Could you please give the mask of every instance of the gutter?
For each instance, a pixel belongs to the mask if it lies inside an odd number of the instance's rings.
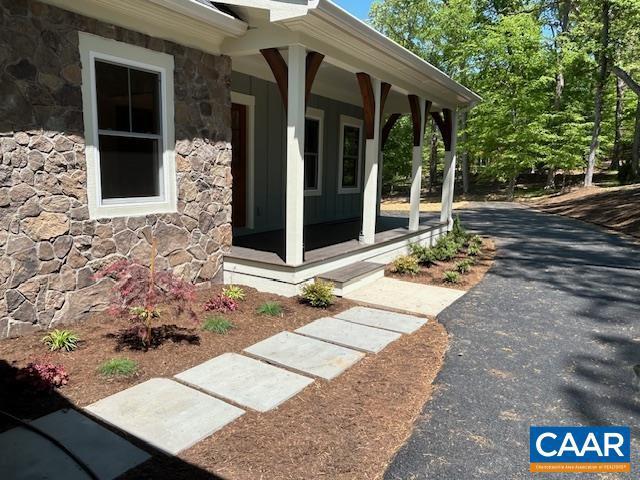
[[[230,36],[239,37],[245,34],[248,29],[248,25],[244,22],[216,9],[207,6],[194,0],[149,0],[152,2],[166,8],[180,13],[186,16],[206,23],[212,26]]]

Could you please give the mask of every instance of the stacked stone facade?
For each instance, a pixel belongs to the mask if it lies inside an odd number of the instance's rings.
[[[222,256],[231,246],[231,201],[230,58],[215,56],[78,15],[32,0],[0,0],[0,337],[17,335],[61,323],[79,321],[92,312],[104,309],[109,299],[110,280],[94,281],[94,273],[101,267],[123,257],[149,262],[152,238],[157,240],[159,266],[172,269],[189,280],[198,283],[215,280],[222,267]],[[81,68],[79,52],[79,30],[173,55],[175,63],[175,116],[178,213],[95,220],[89,219],[81,86]]]

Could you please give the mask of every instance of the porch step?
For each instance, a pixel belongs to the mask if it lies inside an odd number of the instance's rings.
[[[318,279],[331,282],[335,285],[335,295],[342,296],[380,278],[384,277],[385,265],[383,264],[368,262],[360,262],[318,275]]]

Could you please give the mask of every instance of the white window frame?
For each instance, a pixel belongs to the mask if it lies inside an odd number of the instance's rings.
[[[318,148],[317,171],[317,188],[313,189],[305,189],[305,196],[322,196],[323,160],[324,127],[324,112],[323,110],[307,107],[305,118],[315,120],[319,122],[318,131]],[[306,156],[306,152],[302,153]]]
[[[246,201],[246,225],[240,228],[254,229],[255,191],[255,180],[254,182],[255,169],[255,96],[232,91],[231,94],[231,102],[237,104],[246,106],[247,110],[247,176],[246,180],[247,184]]]
[[[94,219],[144,215],[177,212],[177,183],[175,159],[174,92],[174,60],[173,56],[82,32],[78,32],[82,70],[82,90],[87,169],[87,193],[90,218]],[[160,128],[161,134],[160,149],[162,153],[159,176],[160,186],[160,195],[155,197],[111,199],[103,200],[101,195],[99,139],[95,63],[97,59],[131,68],[158,73],[160,78]],[[134,134],[130,136],[157,138],[157,135],[147,136]]]
[[[339,145],[339,159],[338,182],[338,194],[355,194],[360,193],[361,185],[361,176],[363,156],[363,132],[364,124],[363,120],[357,118],[344,115],[340,115],[340,130],[339,134],[340,138]],[[357,164],[356,181],[356,187],[343,187],[344,146],[344,130],[346,126],[349,126],[359,128],[359,152]]]

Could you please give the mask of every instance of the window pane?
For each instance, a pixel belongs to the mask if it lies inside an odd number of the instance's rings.
[[[304,167],[305,171],[305,189],[314,190],[318,188],[318,159],[317,155],[311,154],[305,154],[305,163]]]
[[[96,71],[96,83],[98,114],[98,121],[99,129],[109,130],[130,131],[129,118],[129,101],[128,78],[128,68],[103,62],[96,61],[95,67]]]
[[[307,118],[305,122],[305,153],[319,153],[319,121],[314,119]]]
[[[343,167],[342,186],[346,188],[353,187],[357,187],[357,167],[358,161],[357,157],[349,157],[345,156],[343,159]]]
[[[130,69],[132,121],[132,131],[138,133],[160,134],[159,125],[160,112],[159,103],[159,74]]]
[[[152,197],[160,195],[159,178],[159,160],[158,139],[146,139],[100,135],[99,139],[100,147],[100,162],[102,199]]]
[[[343,152],[345,156],[359,157],[360,139],[360,130],[358,127],[346,126],[344,128],[344,150]]]

